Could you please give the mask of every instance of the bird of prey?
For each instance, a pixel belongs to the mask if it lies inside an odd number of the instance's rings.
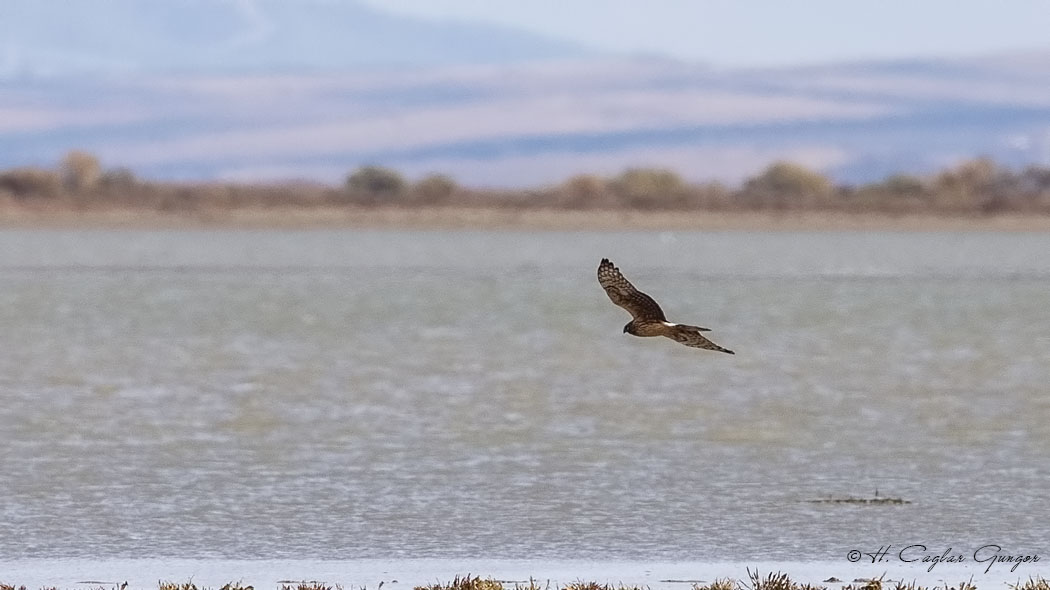
[[[700,333],[710,329],[702,327],[672,323],[667,321],[663,311],[654,299],[637,289],[623,276],[618,268],[607,258],[602,258],[597,273],[598,281],[614,304],[628,311],[633,319],[623,327],[623,332],[632,335],[642,337],[665,336],[690,347],[722,352],[731,354],[735,353],[712,342]]]

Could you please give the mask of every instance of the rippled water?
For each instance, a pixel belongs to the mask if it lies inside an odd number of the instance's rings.
[[[826,560],[892,543],[966,547],[996,543],[1016,552],[1046,550],[1050,497],[1050,235],[1034,233],[623,233],[322,231],[276,232],[1,231],[0,244],[0,529],[5,558],[56,557],[366,558],[436,557],[746,560]],[[710,326],[713,340],[738,352],[733,356],[689,349],[665,339],[638,339],[620,333],[629,316],[608,301],[593,276],[602,256],[611,257],[638,286],[660,299],[670,319]],[[871,497],[877,492],[912,504],[885,506],[812,503],[827,497]]]

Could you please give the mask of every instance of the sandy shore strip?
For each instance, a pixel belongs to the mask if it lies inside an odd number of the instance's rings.
[[[914,231],[1050,231],[1050,216],[1034,215],[960,216],[920,214],[887,215],[883,214],[811,211],[771,212],[653,211],[617,210],[583,211],[579,210],[488,208],[414,208],[392,207],[360,208],[255,208],[165,212],[153,210],[125,209],[39,209],[0,207],[0,228],[173,229],[217,228],[272,229],[333,229],[346,228],[455,230],[466,229],[555,231],[578,230],[655,230],[830,231],[870,230]]]

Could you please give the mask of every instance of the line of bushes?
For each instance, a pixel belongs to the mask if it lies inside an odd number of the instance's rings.
[[[557,185],[530,189],[484,189],[465,187],[446,175],[432,174],[412,183],[396,170],[379,166],[363,166],[349,174],[343,186],[308,183],[159,182],[141,179],[126,168],[104,169],[96,157],[83,151],[72,151],[53,169],[26,167],[0,171],[0,204],[65,206],[79,208],[112,207],[187,210],[258,207],[375,206],[432,206],[660,210],[825,210],[889,212],[931,212],[991,214],[1009,212],[1050,213],[1050,167],[1033,166],[1016,172],[987,158],[969,160],[929,176],[893,175],[879,182],[856,186],[837,184],[823,174],[794,163],[778,161],[734,189],[718,182],[689,183],[672,170],[636,167],[611,178],[587,174],[574,176]]]

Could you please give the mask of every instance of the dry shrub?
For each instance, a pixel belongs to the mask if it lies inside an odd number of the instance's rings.
[[[59,175],[54,172],[45,169],[33,167],[23,167],[13,169],[0,173],[0,189],[13,195],[17,198],[43,197],[48,198],[60,196],[62,192],[62,183]]]
[[[686,185],[676,173],[670,170],[662,169],[634,168],[627,170],[611,183],[611,189],[619,198],[620,202],[629,207],[640,209],[649,209],[668,208],[682,199],[686,190]]]
[[[692,590],[739,590],[739,586],[736,581],[730,578],[719,578],[707,585],[693,584]]]
[[[351,201],[363,204],[394,204],[405,193],[406,182],[400,173],[392,169],[374,165],[367,165],[359,168],[348,176],[345,184],[348,195]]]
[[[765,207],[777,209],[796,208],[811,208],[829,201],[835,192],[832,182],[823,175],[797,164],[786,162],[775,162],[759,175],[747,181],[737,197],[753,207]]]
[[[436,583],[428,586],[417,586],[414,590],[503,590],[503,586],[501,582],[489,578],[484,580],[478,576],[472,577],[468,574],[462,577],[457,575],[452,582],[445,584]]]
[[[639,586],[625,585],[622,584],[615,586],[607,584],[601,584],[594,582],[576,581],[562,586],[560,590],[646,590]]]
[[[342,590],[342,586],[338,584],[332,585],[319,581],[303,581],[294,584],[284,583],[280,585],[279,590]]]
[[[77,193],[89,192],[96,188],[102,176],[102,169],[98,158],[88,152],[80,150],[72,150],[65,155],[60,164],[60,171],[64,186],[72,192]]]
[[[598,176],[590,174],[581,174],[571,177],[553,191],[553,206],[572,209],[610,208],[621,205],[615,193],[610,189],[609,184],[606,180]]]
[[[458,189],[457,184],[450,176],[435,173],[428,175],[414,184],[408,196],[411,204],[424,205],[436,205],[449,203]]]
[[[158,584],[158,590],[199,590],[198,586],[191,581],[188,581],[180,584],[175,582],[167,581],[160,581]]]
[[[1050,590],[1050,582],[1040,576],[1031,577],[1026,581],[1023,584],[1019,582],[1015,584],[1008,584],[1008,587],[1012,590]]]

